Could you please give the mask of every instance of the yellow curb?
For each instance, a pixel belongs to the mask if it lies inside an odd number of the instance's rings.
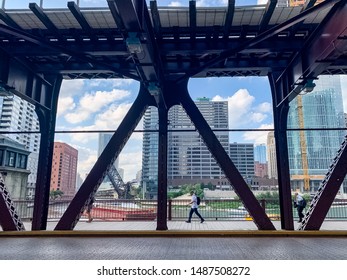
[[[64,231],[60,230],[58,231],[6,231],[0,232],[0,238],[3,237],[200,237],[204,238],[209,237],[347,237],[347,230],[330,230],[308,231],[273,230],[233,230],[227,231],[223,230],[199,231],[201,230],[189,231],[184,230],[180,231],[174,230],[161,231],[151,230],[134,230],[130,231],[124,230],[112,230],[108,231],[92,230],[78,230]]]

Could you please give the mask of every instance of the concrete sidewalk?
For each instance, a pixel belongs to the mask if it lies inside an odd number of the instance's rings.
[[[280,221],[273,221],[276,231],[265,231],[259,230],[253,221],[206,221],[201,224],[199,220],[193,220],[191,224],[184,221],[167,221],[168,230],[164,231],[156,231],[157,225],[156,221],[113,221],[93,220],[90,224],[83,219],[81,219],[72,231],[58,231],[68,235],[78,235],[94,233],[96,235],[108,234],[121,235],[122,233],[132,235],[150,235],[157,236],[161,235],[165,236],[178,234],[183,235],[199,236],[218,235],[249,235],[253,236],[266,235],[285,235],[289,234],[293,236],[306,234],[307,235],[314,233],[316,235],[331,235],[335,234],[341,236],[347,234],[347,221],[325,221],[319,231],[298,231],[300,230],[289,231],[281,230]],[[43,235],[46,233],[50,235],[55,235],[54,231],[57,221],[48,222],[46,231],[31,231],[31,224],[25,221],[25,235]],[[4,232],[0,232],[0,237],[7,234]],[[298,222],[294,226],[299,227]],[[17,233],[11,233],[14,235]]]

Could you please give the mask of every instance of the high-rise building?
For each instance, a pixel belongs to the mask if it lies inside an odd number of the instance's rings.
[[[254,150],[254,160],[260,163],[265,164],[266,164],[267,161],[266,156],[266,146],[265,144],[261,144],[259,145],[255,145]]]
[[[316,85],[313,92],[298,96],[290,103],[290,107],[288,121],[288,128],[301,129],[298,131],[290,131],[287,133],[288,137],[288,142],[289,162],[291,178],[291,184],[293,189],[299,189],[302,191],[316,191],[325,175],[344,138],[345,131],[341,130],[324,130],[328,128],[341,128],[345,127],[341,86],[340,77],[336,75],[332,76],[321,76],[315,82]]]
[[[267,140],[267,149],[268,169],[268,175],[271,180],[271,178],[278,179],[277,166],[276,148],[275,143],[274,132],[272,131],[268,133]]]
[[[99,133],[98,144],[98,158],[112,137],[113,135],[113,133]],[[114,188],[111,183],[110,178],[109,180],[108,176],[105,176],[102,183],[100,185],[98,189],[100,191],[112,189]],[[114,163],[114,167],[115,167],[119,175],[120,175],[122,179],[124,175],[124,170],[119,168],[119,158],[118,156]]]
[[[158,130],[158,113],[156,107],[149,107],[146,111],[143,120],[143,125],[144,131],[143,138],[142,161],[142,178],[141,182],[143,190],[143,194],[148,198],[152,198],[156,197],[157,188],[158,184],[157,177],[158,179],[158,133],[149,131]]]
[[[235,142],[230,144],[230,157],[233,162],[241,174],[245,179],[249,180],[253,178],[255,174],[254,157],[254,145],[249,143],[235,143]]]
[[[196,183],[212,183],[217,184],[224,175],[220,168],[204,143],[202,139],[196,131],[194,126],[184,110],[181,106],[175,106],[170,109],[169,113],[168,154],[168,185],[173,186]],[[157,133],[146,131],[158,129],[158,117],[157,108],[151,107],[146,111],[144,118],[143,157],[142,184],[152,198],[156,195],[157,187],[158,163],[158,137]],[[195,103],[206,120],[212,129],[228,129],[228,103],[225,101],[212,101],[207,98],[199,98]],[[227,131],[213,131],[225,149],[229,154],[229,136]],[[188,131],[182,131],[183,129]]]
[[[113,135],[113,133],[99,133],[98,144],[98,157],[99,157],[106,146],[112,137]],[[114,165],[118,170],[119,164],[119,158],[117,158],[114,163]]]
[[[78,150],[65,143],[59,142],[54,142],[54,148],[52,166],[51,179],[50,190],[59,190],[63,192],[63,198],[70,198],[74,196],[76,192],[76,184],[77,168],[78,154]]]
[[[26,132],[35,131],[39,131],[39,122],[35,110],[35,106],[16,96],[7,96],[5,97],[0,97],[1,114],[0,121],[0,132],[17,131]],[[40,133],[21,133],[19,134],[5,134],[10,138],[24,145],[25,149],[30,152],[28,159],[28,165],[27,167],[30,172],[27,185],[27,197],[33,197],[36,184],[38,161],[38,157],[40,141]]]

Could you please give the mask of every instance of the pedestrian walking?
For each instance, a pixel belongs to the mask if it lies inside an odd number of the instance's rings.
[[[202,224],[205,221],[203,217],[202,217],[198,211],[198,200],[196,195],[194,191],[191,191],[190,193],[191,197],[192,195],[190,203],[187,205],[191,205],[191,208],[189,214],[188,221],[187,219],[186,223],[191,223],[191,221],[193,213],[195,213],[200,219]]]

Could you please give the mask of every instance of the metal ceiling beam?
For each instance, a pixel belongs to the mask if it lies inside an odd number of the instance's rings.
[[[154,31],[151,22],[147,6],[145,1],[138,1],[133,3],[132,1],[112,0],[107,0],[111,11],[114,17],[120,16],[121,22],[125,29],[121,31],[126,42],[131,36],[135,36],[140,46],[140,51],[131,53],[130,49],[129,51],[134,61],[138,68],[138,72],[141,77],[141,81],[148,86],[152,83],[158,84],[158,89],[162,88],[162,83],[164,76],[160,54],[159,56],[160,51],[157,45]],[[113,12],[117,12],[119,14],[113,14]]]
[[[224,38],[228,38],[232,26],[233,16],[234,18],[235,4],[235,0],[228,0],[228,8],[224,25]]]
[[[78,60],[89,63],[92,65],[101,65],[106,68],[116,73],[122,74],[124,76],[138,81],[138,77],[128,73],[123,73],[118,69],[113,67],[108,64],[101,61],[98,61],[90,56],[79,52],[70,50],[66,48],[56,44],[52,44],[44,40],[43,38],[35,36],[24,31],[20,30],[1,24],[0,25],[0,31],[13,36],[17,37],[46,48],[54,51],[58,53],[63,56],[64,55],[73,57]]]
[[[283,72],[281,76],[286,75],[288,72],[293,78],[292,91],[276,106],[278,106],[287,99],[289,102],[295,98],[302,90],[308,79],[316,79],[329,65],[333,63],[334,59],[339,57],[343,53],[347,53],[347,4],[347,0],[341,0],[331,9],[329,13],[324,19],[321,24],[317,27],[315,32],[311,34],[310,38],[306,41],[306,45],[297,54],[287,68]],[[310,9],[313,9],[326,2],[323,2]]]
[[[29,7],[30,9],[36,16],[46,27],[48,29],[58,34],[58,29],[47,16],[44,12],[42,8],[41,8],[35,3],[29,3]]]
[[[21,28],[9,15],[6,14],[6,13],[3,9],[0,9],[0,20],[1,20],[6,24],[14,28],[22,29]]]
[[[345,0],[326,0],[308,10],[304,11],[298,15],[293,17],[292,18],[265,31],[254,38],[249,40],[240,46],[220,53],[220,54],[217,58],[213,59],[206,63],[201,67],[199,67],[190,71],[186,74],[180,77],[177,81],[182,81],[197,74],[202,71],[228,58],[233,55],[234,55],[243,50],[251,47],[271,37],[276,35],[285,30],[300,22],[305,20],[305,19],[313,14],[314,14],[331,7],[338,2]]]
[[[186,56],[188,54],[197,56],[218,55],[227,48],[237,47],[242,45],[242,40],[229,40],[228,42],[224,42],[221,40],[211,40],[207,39],[196,39],[193,45],[186,40],[176,42],[173,40],[163,40],[158,43],[158,47],[163,60],[175,58],[178,55]],[[96,49],[95,42],[89,41],[82,44],[79,42],[65,42],[64,47],[69,50],[94,56],[117,56],[117,59],[124,60],[129,53],[122,39],[117,41],[98,41]],[[286,37],[280,37],[275,40],[267,40],[259,43],[257,46],[243,50],[240,53],[244,55],[257,54],[255,55],[274,53],[278,54],[285,53],[292,53],[301,50],[303,43],[300,39],[296,40]],[[48,60],[53,56],[57,56],[61,55],[61,51],[52,49],[47,49],[46,46],[35,46],[16,41],[16,42],[2,44],[2,48],[10,53],[14,56],[22,57],[39,56],[42,58],[43,54]]]
[[[78,22],[84,31],[90,32],[91,30],[91,28],[89,24],[80,10],[80,9],[75,2],[69,2],[68,1],[67,6]]]
[[[150,7],[152,18],[153,23],[154,27],[155,33],[158,39],[161,39],[161,27],[162,29],[160,17],[157,4],[157,1],[150,1]]]
[[[265,12],[259,27],[260,30],[264,30],[267,27],[270,20],[273,14],[277,4],[278,0],[269,0],[267,3]]]
[[[306,0],[306,1],[303,7],[303,10],[306,10],[312,7],[316,4],[317,0]]]
[[[189,3],[189,20],[190,26],[189,24],[190,29],[190,33],[191,39],[193,39],[194,40],[196,36],[196,28],[197,24],[196,15],[196,1],[194,0],[190,0]]]

